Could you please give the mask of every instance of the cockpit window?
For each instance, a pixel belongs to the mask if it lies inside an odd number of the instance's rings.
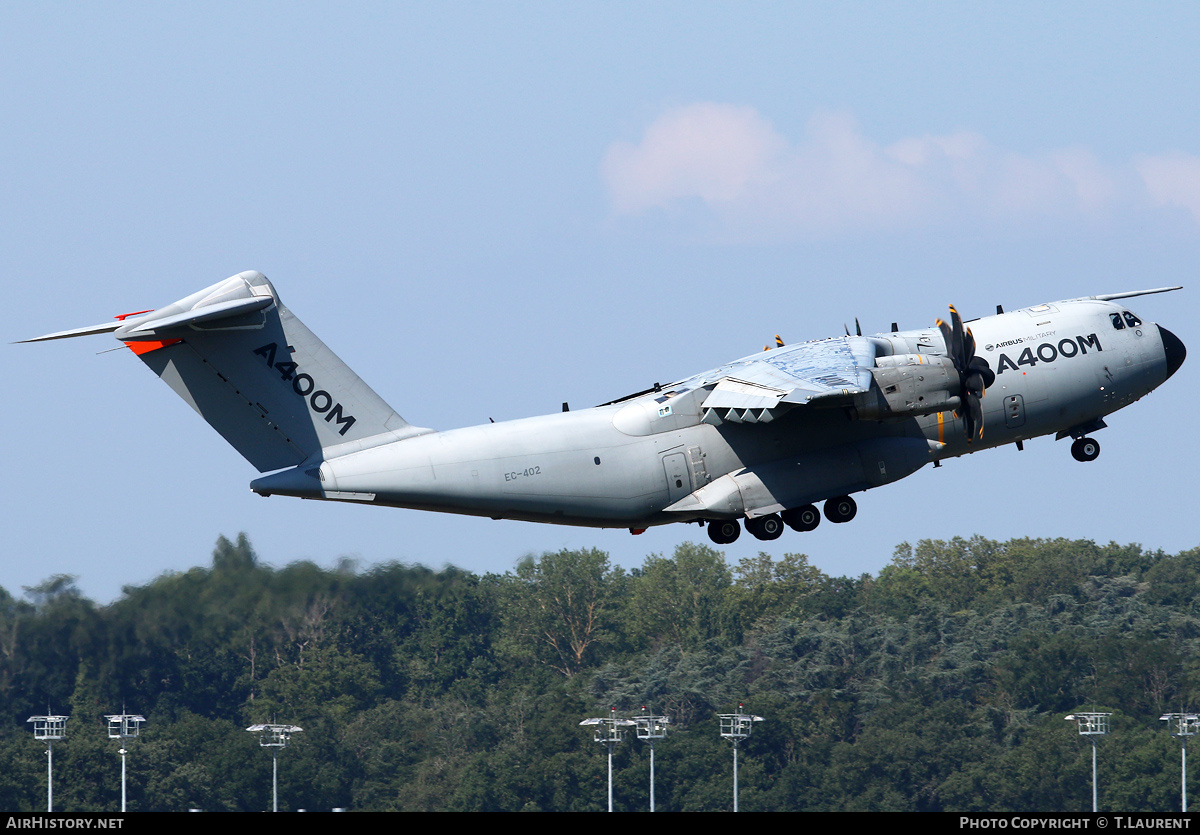
[[[1110,318],[1114,329],[1120,330],[1125,328],[1125,324],[1120,313],[1111,313]]]
[[[1142,325],[1142,321],[1129,311],[1124,311],[1123,316],[1125,323],[1130,327],[1138,327]]]

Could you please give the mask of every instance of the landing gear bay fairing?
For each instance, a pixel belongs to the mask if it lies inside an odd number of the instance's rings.
[[[28,342],[112,332],[264,475],[250,483],[256,493],[582,526],[643,529],[673,522],[701,522],[716,544],[732,543],[744,528],[762,541],[778,538],[786,527],[811,531],[822,521],[849,522],[858,510],[852,494],[897,481],[933,462],[1044,435],[1075,439],[1070,451],[1078,461],[1092,461],[1101,451],[1091,434],[1105,427],[1104,418],[1157,388],[1179,368],[1187,354],[1181,341],[1165,328],[1139,319],[1122,301],[1179,287],[1103,295],[1044,304],[963,323],[957,311],[927,329],[840,337],[776,347],[700,374],[592,408],[446,431],[414,427],[392,409],[285,307],[271,283],[260,273],[248,270],[159,310],[127,314],[110,323],[46,335]]]

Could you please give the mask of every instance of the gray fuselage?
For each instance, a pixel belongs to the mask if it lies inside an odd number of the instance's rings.
[[[866,420],[847,408],[802,404],[781,412],[768,423],[713,420],[702,407],[706,396],[738,363],[612,405],[420,435],[364,448],[325,448],[320,458],[252,482],[255,492],[561,524],[639,529],[666,523],[760,516],[899,480],[930,462],[1053,433],[1079,435],[1103,425],[1100,419],[1155,389],[1182,363],[1183,345],[1165,329],[1136,319],[1118,302],[1087,299],[1038,306],[971,321],[977,352],[997,375],[982,401],[985,430],[981,438],[969,441],[954,411]],[[947,349],[937,328],[866,336],[879,357],[902,355],[943,356]]]

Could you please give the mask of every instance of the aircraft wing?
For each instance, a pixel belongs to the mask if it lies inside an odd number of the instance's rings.
[[[769,422],[787,409],[820,401],[822,405],[833,405],[870,389],[873,379],[870,370],[875,361],[876,347],[871,339],[863,337],[844,337],[790,345],[750,356],[681,382],[679,386],[689,388],[715,386],[702,404],[704,421],[711,423],[730,422],[753,423]]]

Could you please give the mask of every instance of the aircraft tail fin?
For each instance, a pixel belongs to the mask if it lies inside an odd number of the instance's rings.
[[[191,295],[163,309],[118,317],[119,321],[37,337],[28,342],[112,332],[261,472],[294,466],[331,447],[363,448],[432,431],[409,425],[284,306],[271,283],[258,271],[245,271]]]

